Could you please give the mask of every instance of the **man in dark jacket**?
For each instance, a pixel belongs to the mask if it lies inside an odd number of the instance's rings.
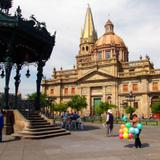
[[[3,111],[4,110],[0,109],[0,143],[2,140],[2,132],[4,125],[4,118]]]
[[[110,108],[107,112],[106,122],[107,126],[107,136],[111,136],[112,134],[113,126],[114,118],[112,112],[112,111]]]

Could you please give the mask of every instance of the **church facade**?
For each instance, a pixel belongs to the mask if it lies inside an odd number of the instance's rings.
[[[79,51],[76,57],[76,65],[71,69],[67,70],[61,69],[57,71],[54,67],[53,74],[51,80],[46,80],[42,82],[42,90],[57,103],[69,101],[71,97],[77,94],[86,96],[88,106],[84,111],[85,114],[89,114],[91,115],[95,114],[95,106],[101,101],[108,101],[109,103],[117,105],[119,107],[115,111],[117,115],[124,113],[124,110],[127,105],[137,108],[136,109],[137,114],[143,114],[147,116],[151,113],[150,106],[158,97],[160,93],[160,69],[155,69],[148,56],[144,58],[140,57],[140,59],[136,61],[129,61],[129,54],[128,49],[124,42],[122,38],[117,35],[114,31],[114,27],[113,23],[109,20],[104,24],[105,32],[99,39],[95,29],[92,15],[91,8],[88,6],[85,18],[84,28],[83,28],[80,39]]]

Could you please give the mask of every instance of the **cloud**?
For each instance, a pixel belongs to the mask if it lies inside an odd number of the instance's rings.
[[[158,0],[151,1],[147,0],[113,0],[115,1],[107,0],[82,0],[78,1],[72,0],[29,0],[25,1],[17,0],[13,0],[14,7],[13,5],[12,14],[18,5],[21,6],[23,15],[25,18],[29,18],[31,14],[34,14],[36,18],[40,21],[45,21],[48,29],[52,35],[56,29],[57,32],[56,43],[51,56],[46,65],[44,69],[44,73],[47,78],[51,78],[51,76],[54,66],[59,70],[61,66],[64,68],[72,68],[75,63],[75,56],[78,54],[80,38],[80,34],[81,28],[83,28],[86,9],[87,7],[87,3],[89,3],[91,7],[95,25],[99,38],[104,32],[104,24],[109,17],[115,26],[115,32],[123,39],[125,43],[128,47],[130,54],[130,60],[134,60],[139,59],[140,54],[144,57],[147,53],[156,66],[154,67],[159,67],[159,58],[160,49],[159,45],[160,39],[160,9],[160,1]],[[24,78],[24,73],[23,76],[23,80],[20,87],[20,91],[24,94],[35,92],[35,85],[36,77],[34,76],[29,79]],[[14,93],[14,81],[12,77],[11,82],[10,90]],[[0,80],[0,91],[3,91],[4,85],[4,80]],[[36,71],[33,68],[32,75],[36,75]],[[22,72],[26,72],[26,70],[22,71]]]

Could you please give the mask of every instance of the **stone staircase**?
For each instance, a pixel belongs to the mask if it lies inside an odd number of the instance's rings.
[[[16,132],[16,133],[12,136],[19,137],[27,139],[39,139],[53,137],[66,135],[70,134],[70,132],[60,127],[60,125],[56,124],[51,124],[44,118],[39,114],[37,113],[33,113],[26,117],[27,121],[25,122],[27,123],[26,127],[21,131]]]

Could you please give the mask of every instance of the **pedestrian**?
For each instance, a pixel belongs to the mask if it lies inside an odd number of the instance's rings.
[[[2,142],[2,132],[4,125],[4,118],[3,111],[4,110],[0,109],[0,142]]]
[[[135,144],[134,144],[137,149],[138,147],[141,148],[142,144],[141,143],[140,136],[139,138],[141,131],[141,129],[139,129],[139,131],[135,136]],[[135,128],[136,128],[138,123],[139,123],[139,119],[137,115],[138,114],[133,114],[132,126]]]
[[[112,136],[113,125],[114,119],[112,112],[112,110],[110,109],[108,109],[106,118],[107,130],[107,136]]]

